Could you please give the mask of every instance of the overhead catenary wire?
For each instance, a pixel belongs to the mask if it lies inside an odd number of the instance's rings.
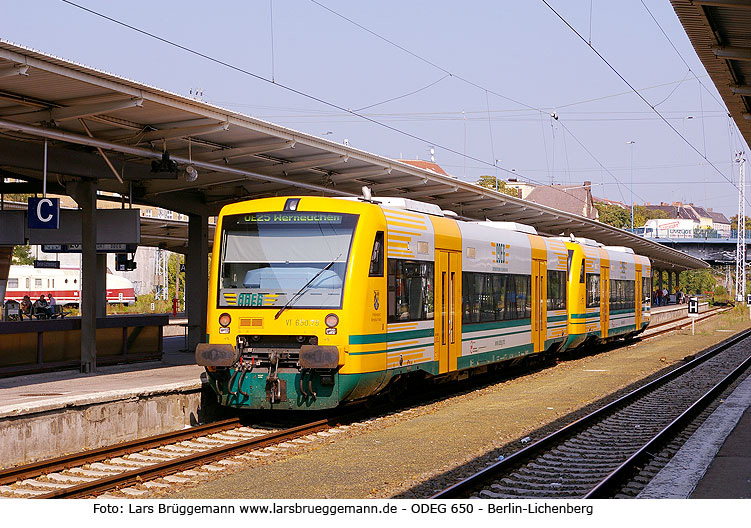
[[[292,93],[338,110],[423,143],[433,145],[446,151],[463,157],[465,161],[469,159],[490,167],[497,167],[495,162],[491,163],[480,158],[466,154],[437,142],[426,139],[407,131],[392,126],[353,110],[345,108],[337,104],[288,85],[274,81],[264,76],[245,69],[155,34],[76,3],[70,0],[60,0],[64,3],[116,24],[184,51],[242,74],[247,75],[258,80],[281,88]],[[497,168],[516,177],[521,177],[540,186],[545,184],[523,175],[501,167]],[[489,89],[488,91],[499,97],[510,100],[528,108],[538,110],[533,107],[513,100]],[[481,89],[482,87],[463,78],[456,77]],[[569,195],[574,199],[585,203],[585,201],[575,196]],[[566,193],[563,189],[554,188],[555,190]]]
[[[656,113],[665,124],[700,156],[719,174],[727,181],[737,189],[738,187],[733,180],[729,178],[721,171],[701,152],[689,141],[663,116],[617,69],[589,42],[554,8],[550,4],[547,0],[541,0],[569,29],[593,51],[636,95]]]

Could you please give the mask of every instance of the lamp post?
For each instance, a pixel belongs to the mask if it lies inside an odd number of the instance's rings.
[[[500,159],[496,159],[495,162],[495,187],[496,193],[498,190],[498,167],[502,160]]]
[[[633,165],[634,147],[635,141],[631,140],[626,142],[628,143],[626,144],[631,145],[631,182],[630,187],[631,187],[630,191],[631,195],[631,230],[633,233],[634,227],[634,209],[633,186]]]

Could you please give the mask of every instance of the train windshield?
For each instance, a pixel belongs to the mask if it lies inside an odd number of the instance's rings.
[[[218,307],[291,308],[341,308],[345,275],[355,228],[358,219],[357,215],[337,213],[285,211],[232,215],[224,216],[223,224]]]

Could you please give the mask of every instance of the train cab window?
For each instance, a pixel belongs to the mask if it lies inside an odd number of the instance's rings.
[[[19,286],[19,282],[18,278],[8,278],[7,283],[7,288],[18,288]]]
[[[600,274],[586,274],[586,307],[588,308],[599,307],[600,303]]]
[[[580,284],[584,284],[585,282],[586,270],[585,272],[586,266],[585,267],[586,261],[587,260],[583,259],[582,259],[580,271],[580,276],[579,280]]]
[[[369,276],[374,277],[383,277],[384,257],[384,231],[378,231],[375,236],[371,258],[369,272]]]
[[[562,271],[549,270],[547,273],[547,310],[560,310],[566,308],[566,272]]]
[[[433,262],[395,259],[387,259],[388,271],[388,322],[395,322],[429,320],[434,317],[434,297],[433,286],[434,266]]]

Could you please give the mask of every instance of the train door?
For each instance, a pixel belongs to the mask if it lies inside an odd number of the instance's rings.
[[[435,348],[439,364],[439,373],[445,373],[457,369],[457,361],[461,348],[461,252],[436,249],[435,296]]]
[[[642,272],[637,269],[635,278],[634,297],[635,323],[635,327],[637,330],[641,328],[642,312],[643,307],[643,303]]]
[[[547,262],[543,260],[532,260],[532,312],[531,316],[532,322],[532,334],[533,352],[539,352],[544,351],[547,334]]]
[[[610,294],[609,271],[609,267],[601,267],[600,294],[600,313],[601,333],[601,337],[604,338],[608,337],[610,308]]]

